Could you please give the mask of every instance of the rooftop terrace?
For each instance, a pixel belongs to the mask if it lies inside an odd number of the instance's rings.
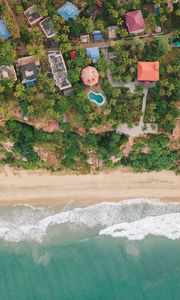
[[[55,35],[57,33],[53,31],[53,25],[52,21],[50,17],[47,17],[47,18],[43,20],[40,22],[40,26],[42,29],[47,38],[53,38]]]
[[[67,77],[67,69],[65,64],[64,59],[61,52],[57,51],[52,51],[51,53],[50,51],[48,57],[50,66],[53,74],[53,77],[56,83],[60,90],[64,90],[71,87],[71,83],[69,81]]]
[[[24,15],[25,15],[28,21],[31,26],[37,23],[43,18],[37,10],[37,7],[34,5],[30,7],[25,11],[24,10]]]

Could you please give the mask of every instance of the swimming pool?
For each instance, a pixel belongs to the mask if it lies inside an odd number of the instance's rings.
[[[89,100],[97,104],[98,105],[103,105],[105,102],[105,97],[100,93],[96,93],[92,91],[91,90],[88,94],[88,96]]]

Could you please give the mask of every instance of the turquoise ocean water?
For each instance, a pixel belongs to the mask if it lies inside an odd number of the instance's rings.
[[[0,300],[64,300],[68,299],[99,300],[176,300],[180,300],[180,204],[166,204],[159,201],[153,201],[142,199],[125,201],[117,203],[104,203],[81,209],[75,208],[71,204],[64,206],[47,207],[19,206],[0,208]]]

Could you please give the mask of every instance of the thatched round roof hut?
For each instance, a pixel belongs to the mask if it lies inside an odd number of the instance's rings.
[[[95,67],[89,66],[88,66],[83,69],[82,68],[81,75],[81,79],[85,85],[90,86],[96,85],[97,84],[99,80],[99,76],[98,72]]]

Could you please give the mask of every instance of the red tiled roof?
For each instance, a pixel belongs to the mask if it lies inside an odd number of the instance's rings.
[[[157,61],[153,62],[138,62],[138,80],[141,81],[158,81],[159,79],[159,62]]]
[[[126,13],[126,24],[128,28],[130,33],[132,33],[145,28],[145,25],[144,18],[143,18],[141,10],[138,10],[134,11]]]

